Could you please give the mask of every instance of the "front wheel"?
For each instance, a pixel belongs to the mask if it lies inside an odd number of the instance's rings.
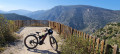
[[[25,37],[24,42],[25,46],[29,49],[31,49],[35,48],[38,44],[38,38],[34,35],[29,35]]]
[[[50,44],[55,51],[57,51],[58,47],[58,46],[57,42],[55,38],[51,36],[49,40],[50,40]]]

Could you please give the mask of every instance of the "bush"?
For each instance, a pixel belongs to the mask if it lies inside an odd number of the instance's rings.
[[[9,21],[3,18],[5,17],[2,15],[0,15],[0,49],[5,46],[7,44],[16,40],[16,38],[14,34],[14,30],[13,27],[14,23],[11,21]],[[0,50],[0,51],[1,51],[2,50]]]
[[[113,37],[115,38],[108,39],[107,43],[108,41],[108,45],[109,44],[113,46],[115,44],[117,44],[120,49],[120,37]]]
[[[119,28],[120,24],[120,23],[110,23],[110,24],[104,27],[103,30],[105,30],[107,32],[99,31],[103,29],[101,29],[97,30],[93,35],[98,37],[102,39],[100,40],[105,39],[103,40],[108,40],[107,44],[108,42],[108,44],[113,46],[115,44],[119,45],[117,46],[120,47],[120,26]],[[103,35],[101,34],[104,33]]]
[[[61,50],[61,54],[90,54],[90,52],[88,52],[88,44],[89,46],[88,40],[84,40],[82,37],[78,37],[72,36],[70,39],[70,37],[66,39],[61,48],[62,52]]]
[[[118,26],[120,26],[120,23],[117,23]]]

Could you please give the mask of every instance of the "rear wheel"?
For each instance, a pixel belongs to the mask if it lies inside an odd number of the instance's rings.
[[[58,45],[56,39],[54,37],[50,37],[50,44],[55,51],[57,51],[58,47]]]
[[[32,35],[29,35],[25,37],[24,42],[25,46],[30,49],[31,49],[35,48],[38,44],[38,38],[36,36]]]

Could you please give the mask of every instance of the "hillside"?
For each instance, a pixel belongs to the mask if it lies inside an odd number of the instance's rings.
[[[5,16],[4,17],[8,20],[33,20],[30,18],[25,16],[19,15],[12,13],[14,14],[1,14]]]
[[[24,15],[34,19],[38,19],[41,15],[42,14],[46,11],[43,10],[40,10],[32,12]]]
[[[111,10],[97,7],[90,6],[84,5],[75,5],[71,6],[57,6],[51,9],[46,11],[37,18],[40,20],[50,20],[59,22],[66,25],[70,25],[68,26],[81,30],[88,32],[87,31],[91,32],[99,28],[100,28],[104,27],[107,23],[112,22],[120,22],[120,12],[118,11]]]
[[[111,23],[107,24],[104,28],[102,28],[96,31],[93,35],[100,38],[101,39],[108,40],[108,44],[112,44],[110,45],[117,44],[120,48],[120,23]]]

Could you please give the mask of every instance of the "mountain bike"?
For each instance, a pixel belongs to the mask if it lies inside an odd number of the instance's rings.
[[[51,29],[49,29],[45,28],[47,29],[43,31],[47,32],[45,34],[40,36],[40,35],[38,34],[42,32],[36,32],[36,34],[29,35],[25,37],[24,42],[25,46],[29,49],[33,49],[37,47],[38,43],[40,45],[44,44],[44,41],[47,36],[48,35],[49,35],[49,39],[51,47],[56,51],[57,51],[58,47],[58,45],[56,39],[52,36],[53,32],[53,30]]]

